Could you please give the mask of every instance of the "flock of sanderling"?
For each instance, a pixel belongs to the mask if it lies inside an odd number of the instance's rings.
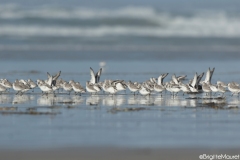
[[[57,79],[61,76],[61,70],[55,75],[51,75],[47,72],[48,80],[43,80],[37,79],[36,83],[30,79],[26,80],[16,80],[12,83],[5,79],[0,79],[0,92],[2,93],[11,88],[16,91],[16,96],[17,94],[21,95],[25,92],[30,90],[34,90],[34,88],[39,87],[42,92],[42,95],[52,93],[55,95],[57,90],[61,89],[65,90],[69,95],[73,90],[76,94],[80,95],[83,93],[89,92],[91,94],[98,94],[101,90],[108,94],[113,95],[120,91],[126,91],[128,87],[129,91],[134,94],[138,92],[142,95],[149,95],[153,92],[156,92],[162,94],[163,91],[169,91],[174,97],[181,91],[188,94],[191,93],[200,93],[205,92],[207,96],[211,93],[222,93],[222,97],[227,90],[228,89],[232,93],[232,97],[235,94],[239,95],[240,91],[239,83],[233,82],[227,84],[227,85],[223,82],[217,80],[217,84],[212,84],[211,81],[213,73],[215,68],[211,69],[209,68],[206,73],[205,80],[201,81],[204,75],[204,72],[199,75],[196,72],[194,76],[188,83],[185,84],[181,81],[185,79],[186,75],[182,76],[176,76],[174,73],[172,76],[171,81],[163,83],[164,78],[169,74],[162,74],[157,78],[151,78],[143,83],[129,81],[127,82],[123,80],[105,80],[100,83],[100,77],[102,72],[102,68],[95,74],[92,68],[90,68],[90,81],[86,81],[86,86],[84,87],[78,82],[71,80],[68,82],[61,79]]]

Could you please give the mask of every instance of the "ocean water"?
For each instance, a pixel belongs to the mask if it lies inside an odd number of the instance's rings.
[[[175,4],[168,8],[161,7],[161,4],[169,4],[165,1],[160,1],[158,6],[155,1],[150,1],[148,5],[142,5],[136,1],[134,6],[128,3],[113,7],[111,4],[104,6],[81,5],[80,2],[66,5],[64,1],[58,5],[50,1],[49,3],[36,5],[27,4],[17,2],[10,4],[4,2],[0,3],[0,53],[1,59],[15,60],[27,59],[36,60],[43,59],[47,60],[49,54],[60,59],[82,60],[103,59],[119,60],[119,53],[123,54],[122,60],[136,59],[140,60],[149,59],[156,60],[156,55],[159,56],[157,60],[174,57],[175,54],[182,54],[177,58],[186,57],[201,57],[204,61],[208,56],[221,59],[235,59],[234,55],[238,56],[239,51],[240,35],[239,27],[240,25],[240,12],[233,8],[239,6],[239,2],[235,1],[224,7],[224,3],[219,1],[217,6],[210,8],[208,2],[204,3],[198,7],[193,2],[187,1],[192,7],[175,10],[174,6],[180,2],[174,1],[170,3]],[[223,55],[230,54],[231,56],[222,57],[218,55]]]
[[[92,67],[96,72],[105,63],[101,80],[108,79],[121,79],[142,82],[152,77],[156,78],[163,73],[169,73],[165,80],[169,82],[172,74],[187,75],[186,84],[197,73],[206,72],[208,67],[216,67],[212,82],[219,80],[227,83],[233,81],[239,82],[240,34],[239,28],[240,22],[239,1],[233,1],[229,2],[217,0],[209,1],[186,0],[172,1],[163,0],[159,1],[114,1],[105,0],[92,2],[82,1],[12,1],[11,5],[8,1],[0,0],[0,77],[9,79],[12,83],[15,79],[46,79],[48,72],[54,74],[61,70],[61,79],[79,81],[83,86],[90,77],[88,67]],[[186,99],[190,97],[206,97],[202,94],[178,96],[174,98],[168,93],[164,93],[163,97],[153,93],[150,97],[133,96],[128,91],[112,97],[104,94],[92,96],[85,94],[81,96],[69,95],[61,93],[54,97],[42,96],[40,90],[36,89],[34,93],[30,91],[22,96],[16,96],[13,90],[0,96],[0,107],[17,107],[16,112],[24,112],[33,107],[38,112],[49,112],[55,115],[0,114],[0,149],[27,148],[44,148],[100,146],[132,147],[136,148],[153,147],[211,147],[215,148],[226,147],[239,147],[239,109],[230,107],[239,107],[240,101],[237,96],[231,97],[229,92],[226,93],[226,99],[218,100]],[[146,110],[123,112],[111,112],[116,107],[121,108],[142,107]]]

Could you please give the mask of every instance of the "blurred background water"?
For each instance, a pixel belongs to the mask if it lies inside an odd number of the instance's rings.
[[[63,79],[79,81],[83,84],[90,78],[89,67],[93,67],[96,71],[102,63],[106,65],[101,79],[121,79],[142,82],[152,77],[157,77],[162,73],[188,74],[188,81],[196,72],[200,73],[206,71],[208,67],[217,67],[213,77],[213,82],[220,80],[226,82],[235,81],[239,82],[240,34],[240,0],[234,0],[229,1],[223,0],[130,0],[94,0],[90,1],[80,0],[12,0],[10,4],[9,0],[0,0],[0,78],[7,78],[12,82],[16,79],[46,79],[46,71],[53,74],[61,70]],[[239,130],[237,126],[240,122],[238,109],[234,110],[217,110],[210,108],[204,108],[197,106],[199,100],[186,100],[184,96],[174,100],[168,95],[164,99],[152,96],[154,106],[148,106],[150,110],[135,112],[111,114],[108,110],[115,106],[115,100],[122,100],[120,107],[133,107],[145,106],[146,98],[137,98],[136,103],[132,104],[135,99],[129,96],[119,96],[114,99],[107,97],[94,98],[99,102],[99,108],[95,109],[86,103],[92,99],[88,95],[77,98],[80,102],[75,104],[72,110],[58,103],[65,98],[73,100],[74,96],[60,96],[54,105],[59,105],[60,109],[45,108],[53,105],[53,99],[45,99],[40,94],[32,95],[28,93],[25,97],[19,98],[12,94],[0,96],[2,106],[16,106],[24,112],[28,107],[43,107],[42,110],[59,111],[63,114],[54,116],[8,115],[0,115],[0,148],[42,147],[91,146],[104,145],[136,147],[194,147],[199,146],[204,147],[208,146],[215,147],[239,147]],[[240,102],[236,97],[232,98],[228,98],[226,103],[239,106]],[[170,75],[165,79],[170,81]]]
[[[154,0],[146,1],[115,1],[105,0],[88,2],[83,0],[57,1],[52,0],[32,1],[24,0],[8,2],[10,1],[0,0],[0,55],[2,60],[13,59],[45,59],[58,59],[81,60],[143,60],[148,59],[152,60],[193,59],[199,60],[199,58],[207,60],[231,59],[232,60],[236,59],[239,55],[240,33],[239,29],[240,23],[240,11],[239,13],[240,2],[236,0],[229,1],[217,0],[210,1],[205,0],[201,1],[193,0],[162,0],[158,1]]]

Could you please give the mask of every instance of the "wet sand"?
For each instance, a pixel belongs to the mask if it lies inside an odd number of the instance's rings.
[[[147,148],[143,149],[121,148],[108,147],[98,148],[83,147],[81,148],[69,148],[53,149],[31,150],[0,150],[0,158],[6,160],[44,160],[63,160],[67,159],[76,160],[82,159],[87,160],[113,160],[111,159],[118,160],[122,159],[127,160],[145,160],[149,159],[154,160],[160,160],[158,159],[164,160],[173,159],[184,160],[188,159],[195,160],[199,160],[199,155],[205,154],[207,155],[226,154],[231,156],[240,154],[239,152],[239,148],[218,149],[216,148],[167,148],[151,149]]]

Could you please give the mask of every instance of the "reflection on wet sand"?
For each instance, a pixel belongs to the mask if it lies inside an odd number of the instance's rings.
[[[98,95],[92,95],[94,96],[86,97],[85,96],[86,100],[86,105],[99,105],[100,103],[100,99]]]
[[[2,95],[4,94],[0,95],[0,103],[2,104],[11,103],[12,101],[12,100],[11,96],[7,95]]]
[[[55,100],[54,99],[56,98],[52,97],[48,97],[48,98],[44,96],[40,96],[39,98],[38,96],[37,103],[38,105],[43,106],[51,106],[55,104]]]
[[[187,107],[199,107],[207,105],[212,104],[220,106],[235,105],[240,105],[240,98],[236,97],[231,97],[227,99],[219,97],[205,97],[207,96],[199,97],[187,98],[183,96],[174,96],[166,95],[163,97],[159,95],[145,96],[135,95],[116,95],[112,96],[108,95],[104,95],[82,96],[68,95],[54,96],[29,95],[21,95],[23,96],[15,95],[0,95],[0,104],[35,104],[40,106],[44,106],[63,105],[71,104],[72,105],[92,105],[111,106],[115,106],[113,107],[127,105],[161,106]]]
[[[31,100],[29,95],[25,95],[19,96],[21,95],[16,95],[13,97],[12,104],[22,104],[29,103]]]

